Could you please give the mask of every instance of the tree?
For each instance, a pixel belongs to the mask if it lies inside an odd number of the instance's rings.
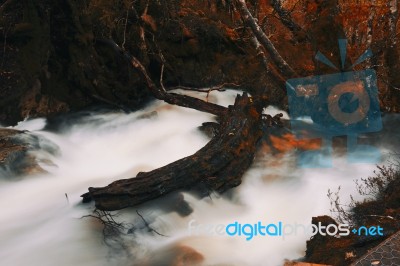
[[[219,123],[217,127],[217,133],[207,145],[191,156],[182,159],[165,166],[149,172],[142,172],[133,178],[116,181],[103,188],[89,188],[89,192],[82,195],[84,202],[94,200],[97,209],[111,211],[137,205],[171,192],[183,189],[190,189],[205,185],[206,189],[221,193],[240,184],[242,175],[251,164],[254,158],[257,145],[262,135],[262,110],[268,102],[262,97],[254,99],[245,93],[241,96],[238,95],[233,106],[226,108],[187,96],[167,92],[161,81],[160,88],[155,85],[143,65],[137,58],[122,50],[115,42],[109,41],[113,48],[123,54],[139,72],[146,83],[148,88],[155,97],[168,103],[196,109],[217,115]],[[240,0],[235,2],[245,22],[249,24],[255,37],[271,55],[279,70],[288,75],[296,74],[280,55],[272,43],[263,32],[252,16],[244,1]],[[275,124],[279,124],[280,115],[267,118]]]
[[[216,191],[221,193],[241,183],[241,177],[253,161],[257,145],[262,135],[262,110],[266,102],[262,99],[254,99],[245,93],[237,97],[234,105],[226,108],[191,97],[168,92],[156,86],[149,76],[145,68],[137,58],[126,53],[114,43],[110,42],[113,46],[123,54],[139,72],[146,82],[149,89],[155,97],[168,103],[195,109],[216,115],[219,122],[216,126],[217,133],[207,145],[191,156],[184,158],[165,166],[149,172],[142,172],[133,178],[116,181],[103,188],[89,188],[89,192],[82,195],[84,203],[94,199],[97,209],[110,211],[137,205],[177,190],[204,187],[209,191]],[[280,116],[268,117],[273,123],[278,124]]]
[[[386,53],[385,57],[388,70],[388,84],[390,92],[388,97],[393,96],[395,102],[400,101],[400,75],[397,73],[400,73],[400,45],[398,41],[397,24],[399,19],[398,2],[397,0],[388,1],[389,15],[388,25],[389,27],[389,36],[388,40]]]
[[[212,123],[218,134],[198,153],[148,173],[141,173],[135,178],[116,182],[105,188],[91,188],[84,196],[85,201],[92,199],[105,210],[142,202],[171,191],[201,186],[221,192],[239,184],[241,175],[251,163],[261,132],[262,123],[277,124],[280,119],[262,115],[262,108],[271,103],[287,109],[284,86],[289,78],[329,73],[336,71],[314,60],[316,52],[321,51],[336,65],[341,65],[337,39],[347,37],[351,42],[366,46],[372,45],[375,56],[370,64],[390,86],[390,95],[398,93],[398,44],[397,39],[398,1],[390,1],[385,10],[341,0],[271,1],[244,0],[216,1],[191,0],[173,1],[112,1],[102,0],[76,1],[69,0],[15,1],[1,1],[2,59],[0,75],[0,118],[2,124],[13,124],[25,117],[49,116],[94,105],[102,104],[129,112],[141,107],[148,99],[156,98],[172,104],[195,109],[216,115],[218,123]],[[230,84],[240,87],[254,96],[240,95],[233,106],[226,108],[190,97],[168,92],[175,87],[206,92],[222,89]],[[351,66],[351,59],[359,57],[361,46],[348,52],[347,67]],[[168,171],[182,167],[191,178],[187,180]],[[384,106],[393,111],[396,106],[395,97],[387,97]],[[149,189],[146,196],[135,190],[135,186]],[[360,20],[368,21],[365,35],[360,24]],[[366,8],[373,10],[364,17]],[[224,151],[221,156],[216,150]],[[368,36],[364,43],[362,36]],[[385,67],[379,65],[383,60]],[[156,176],[155,181],[148,181]]]
[[[215,125],[217,134],[206,146],[191,156],[182,159],[150,172],[140,173],[133,178],[116,181],[103,188],[89,188],[89,192],[82,196],[85,202],[94,200],[97,208],[104,210],[114,210],[136,205],[177,190],[188,189],[195,189],[201,186],[213,191],[223,192],[230,188],[240,184],[242,175],[251,164],[256,150],[256,145],[262,135],[262,124],[263,119],[262,110],[269,102],[264,90],[255,91],[254,97],[250,97],[245,94],[237,97],[234,105],[226,108],[186,96],[170,93],[165,88],[162,81],[165,61],[161,60],[161,72],[159,86],[154,82],[148,73],[145,66],[136,58],[116,45],[112,40],[107,40],[108,44],[116,51],[125,57],[138,72],[146,83],[149,90],[155,97],[168,103],[195,109],[216,115],[219,123]],[[295,46],[300,45],[312,45],[314,52],[320,49],[327,51],[330,55],[337,54],[335,62],[339,65],[340,60],[337,42],[337,38],[344,38],[345,30],[334,15],[338,13],[340,5],[337,0],[325,2],[315,2],[313,9],[317,18],[313,20],[314,28],[310,30],[304,29],[292,19],[290,12],[285,9],[280,1],[271,1],[271,6],[277,14],[282,25],[293,34]],[[256,14],[252,14],[245,0],[236,0],[230,3],[231,10],[236,11],[243,22],[244,29],[248,28],[249,38],[267,71],[262,75],[270,77],[271,70],[275,71],[271,78],[280,77],[285,80],[299,75],[284,58],[259,24]],[[303,74],[318,74],[324,69],[314,60],[314,66],[311,71],[302,71]],[[368,25],[369,42],[371,42],[372,24],[369,20]],[[274,124],[279,124],[279,117],[267,117]],[[325,12],[332,14],[327,18],[318,15]],[[370,14],[368,19],[373,20],[375,16]],[[391,30],[396,34],[396,27]],[[395,16],[389,22],[393,23]],[[393,7],[391,13],[393,17]]]

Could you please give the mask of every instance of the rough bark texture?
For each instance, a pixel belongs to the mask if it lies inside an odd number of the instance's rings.
[[[245,94],[237,97],[234,106],[230,106],[226,115],[221,118],[219,132],[207,145],[191,156],[184,158],[165,166],[149,172],[142,172],[133,178],[116,181],[103,188],[89,188],[89,192],[82,195],[84,202],[94,200],[97,208],[103,210],[116,210],[140,204],[177,190],[188,189],[201,185],[212,191],[223,192],[230,188],[237,186],[241,183],[241,178],[244,172],[250,165],[253,159],[257,144],[262,135],[261,122],[261,109],[256,106],[251,97]]]
[[[210,87],[225,83],[235,83],[253,95],[268,94],[272,103],[285,108],[284,82],[286,78],[279,71],[279,64],[285,68],[276,53],[263,48],[267,61],[257,55],[260,51],[255,48],[247,31],[243,29],[241,9],[233,9],[231,4],[235,1],[214,1],[192,0],[170,1],[128,1],[91,0],[85,1],[59,0],[40,0],[0,1],[0,125],[14,124],[26,117],[50,116],[102,104],[129,111],[137,109],[151,99],[151,95],[137,74],[130,69],[129,64],[117,57],[100,39],[111,39],[138,58],[148,70],[153,80],[159,80],[161,69],[160,51],[165,59],[164,80],[165,86]],[[340,65],[336,38],[345,36],[349,39],[348,66],[366,49],[366,23],[373,9],[377,13],[368,24],[373,36],[372,48],[375,55],[372,64],[385,82],[398,88],[398,58],[399,44],[392,47],[386,44],[393,32],[397,35],[395,1],[384,4],[385,8],[341,0],[328,0],[286,1],[271,0],[244,2],[255,21],[250,25],[260,37],[263,33],[271,42],[258,40],[261,45],[273,47],[299,76],[329,73],[335,71],[313,61],[316,51],[320,50],[336,64]],[[382,107],[392,111],[396,109],[393,95],[400,91],[391,87],[386,89],[384,84],[380,84]],[[270,65],[269,77],[265,77],[265,61]],[[301,43],[303,32],[308,41]],[[236,1],[243,5],[244,1]]]
[[[397,24],[399,19],[398,0],[388,0],[389,13],[390,11],[388,24],[389,28],[389,32],[388,45],[385,57],[388,70],[389,95],[392,97],[395,102],[400,102],[400,51],[400,42],[398,41],[397,30]],[[400,107],[394,107],[396,112],[398,112]]]
[[[309,42],[310,40],[310,36],[308,36],[306,32],[301,28],[301,26],[296,23],[293,19],[290,12],[287,10],[283,8],[281,0],[270,0],[272,7],[279,17],[283,25],[289,29],[299,42],[301,42],[307,39]]]
[[[251,46],[235,32],[236,22],[232,21],[228,11],[220,7],[211,11],[206,1],[123,1],[93,0],[87,1],[55,0],[1,1],[0,36],[0,125],[11,125],[27,117],[50,116],[54,114],[78,110],[92,106],[106,105],[117,109],[134,110],[144,105],[152,96],[139,76],[105,44],[99,39],[112,39],[138,58],[149,71],[150,76],[155,80],[159,80],[161,63],[159,55],[161,51],[165,59],[164,83],[166,87],[182,86],[199,87],[215,86],[225,83],[241,84],[241,88],[251,93],[265,86],[265,82],[258,73],[263,70],[262,64],[254,60],[255,53]],[[283,91],[276,89],[277,103],[283,98]]]
[[[295,77],[297,74],[282,57],[273,44],[263,31],[254,18],[247,7],[245,0],[236,0],[237,7],[242,17],[245,22],[251,29],[253,33],[258,40],[267,50],[281,73],[287,78]]]

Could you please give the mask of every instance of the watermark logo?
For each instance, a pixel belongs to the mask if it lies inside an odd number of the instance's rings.
[[[381,131],[382,123],[379,103],[376,72],[372,69],[367,69],[360,71],[345,71],[345,65],[347,41],[342,38],[339,43],[341,58],[341,72],[334,74],[313,76],[288,80],[286,84],[291,120],[291,126],[297,138],[322,138],[322,149],[305,151],[300,155],[298,163],[302,167],[332,167],[332,137],[346,135],[348,140],[347,150],[348,162],[353,163],[379,163],[381,156],[380,151],[374,147],[366,145],[358,145],[358,134]],[[318,51],[316,56],[317,60],[333,68],[338,69],[331,61]],[[372,52],[368,49],[350,68],[352,69],[356,66],[372,56]],[[304,118],[311,118],[314,124],[307,123]]]
[[[237,221],[227,224],[205,224],[199,223],[195,220],[191,220],[188,225],[188,230],[190,235],[224,236],[237,237],[243,237],[247,242],[257,237],[267,237],[280,238],[283,240],[290,236],[297,236],[304,235],[310,237],[317,235],[326,236],[337,236],[341,237],[348,236],[352,233],[359,236],[383,236],[383,228],[379,226],[372,226],[368,227],[364,226],[352,229],[348,224],[335,224],[323,225],[319,222],[318,224],[312,224],[306,225],[298,223],[287,224],[280,221],[273,223],[267,223],[259,221],[256,223],[240,223]]]

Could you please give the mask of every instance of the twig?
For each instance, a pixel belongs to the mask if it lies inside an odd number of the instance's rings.
[[[302,37],[299,33],[303,33],[306,40],[310,42],[310,38],[301,26],[295,22],[291,16],[291,14],[296,6],[298,2],[295,5],[291,11],[284,9],[282,5],[281,0],[271,0],[271,4],[275,12],[278,14],[279,18],[278,18],[284,26],[290,30],[297,38]]]
[[[263,114],[262,117],[263,119],[266,123],[267,127],[273,127],[275,126],[282,127],[284,126],[282,121],[281,120],[282,116],[283,118],[283,114],[281,113],[279,113],[272,117],[271,115],[267,114]]]
[[[122,49],[125,50],[125,46],[124,48],[126,41],[126,33],[128,20],[129,10],[129,8],[126,13],[125,23],[124,28],[123,41],[121,45]]]
[[[161,68],[160,79],[160,84],[161,88],[165,93],[166,91],[166,90],[163,83],[164,67],[166,65],[162,64]]]
[[[269,70],[268,59],[262,48],[261,44],[260,43],[254,35],[251,39],[251,42],[255,48],[257,52],[257,55],[261,57],[261,58],[267,73]]]
[[[118,53],[128,60],[132,66],[137,70],[143,79],[146,83],[147,87],[154,97],[165,102],[183,107],[194,109],[204,112],[210,113],[220,117],[225,115],[228,111],[227,108],[219,105],[207,102],[197,98],[185,95],[181,95],[173,93],[168,93],[157,87],[153,81],[150,77],[146,69],[143,65],[137,58],[130,54],[126,51],[124,51],[112,40],[106,39],[108,40],[97,40],[109,45]]]
[[[238,87],[242,86],[234,83],[224,83],[220,85],[207,88],[195,88],[191,87],[179,86],[171,88],[169,89],[180,89],[184,90],[202,92],[207,93],[206,98],[206,99],[208,103],[209,94],[213,91],[225,91],[224,87]]]
[[[159,56],[162,62],[160,77],[160,83],[161,89],[165,92],[167,92],[163,83],[164,70],[165,64],[165,59],[162,53],[160,48],[159,48],[157,44],[156,46],[159,51]],[[153,37],[154,39],[154,34]]]
[[[377,215],[364,215],[364,217],[371,217],[384,218],[385,220],[385,218],[389,219],[397,221],[396,220],[396,219],[391,216],[387,216]]]
[[[16,2],[16,0],[7,0],[7,1],[3,3],[0,7],[0,15],[2,15],[5,9],[14,2]]]
[[[108,244],[107,239],[109,237],[119,237],[125,228],[124,223],[122,223],[116,222],[113,216],[110,212],[97,209],[95,209],[91,215],[87,215],[80,217],[82,218],[80,219],[89,217],[98,220],[102,225],[103,223],[103,239],[106,244]]]
[[[166,237],[168,236],[162,234],[158,232],[154,229],[151,227],[150,226],[146,220],[144,218],[139,212],[137,209],[136,212],[138,215],[143,221],[145,225],[149,230],[151,232],[153,232],[161,236]]]
[[[196,88],[192,87],[182,86],[169,87],[168,90],[182,89],[183,90],[200,92],[207,93],[207,97],[211,91],[225,91],[224,87],[238,87],[242,86],[242,85],[234,83],[225,83],[218,85],[209,87],[201,88]]]

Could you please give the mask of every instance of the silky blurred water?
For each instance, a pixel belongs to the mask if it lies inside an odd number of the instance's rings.
[[[271,156],[269,153],[259,154],[254,164],[244,177],[241,186],[232,190],[229,198],[213,194],[202,200],[184,192],[184,198],[194,211],[184,218],[174,212],[167,212],[150,205],[140,206],[140,212],[153,229],[166,236],[158,235],[142,226],[132,234],[128,234],[120,239],[123,250],[115,241],[106,245],[103,237],[101,225],[94,219],[81,217],[92,213],[93,204],[81,204],[80,195],[86,192],[88,187],[104,186],[115,180],[135,176],[138,172],[151,170],[192,154],[205,145],[210,140],[196,128],[203,123],[214,119],[211,115],[155,101],[142,110],[130,114],[120,113],[94,113],[69,122],[62,123],[56,132],[44,130],[47,123],[45,119],[28,120],[19,123],[16,129],[30,130],[34,134],[48,140],[58,146],[58,152],[53,155],[43,152],[39,157],[51,160],[53,164],[41,164],[48,173],[15,179],[0,179],[0,266],[29,265],[143,265],[144,261],[150,265],[168,265],[168,261],[155,257],[164,255],[163,250],[176,246],[189,246],[204,256],[203,265],[282,265],[285,259],[295,259],[304,256],[307,235],[289,236],[285,238],[257,237],[248,242],[242,237],[212,236],[208,234],[194,235],[188,228],[189,221],[194,220],[199,224],[227,224],[237,221],[244,223],[254,223],[258,221],[311,224],[311,217],[329,213],[330,203],[327,194],[328,189],[335,190],[340,184],[343,203],[348,202],[350,194],[356,195],[355,179],[369,176],[376,167],[372,164],[348,164],[344,158],[334,158],[334,168],[318,169],[304,169],[296,167],[294,154],[290,153]],[[212,92],[209,100],[222,105],[232,104],[237,91]],[[122,212],[117,219],[134,225],[144,223],[133,208]],[[268,113],[277,113],[276,109],[269,107]]]

